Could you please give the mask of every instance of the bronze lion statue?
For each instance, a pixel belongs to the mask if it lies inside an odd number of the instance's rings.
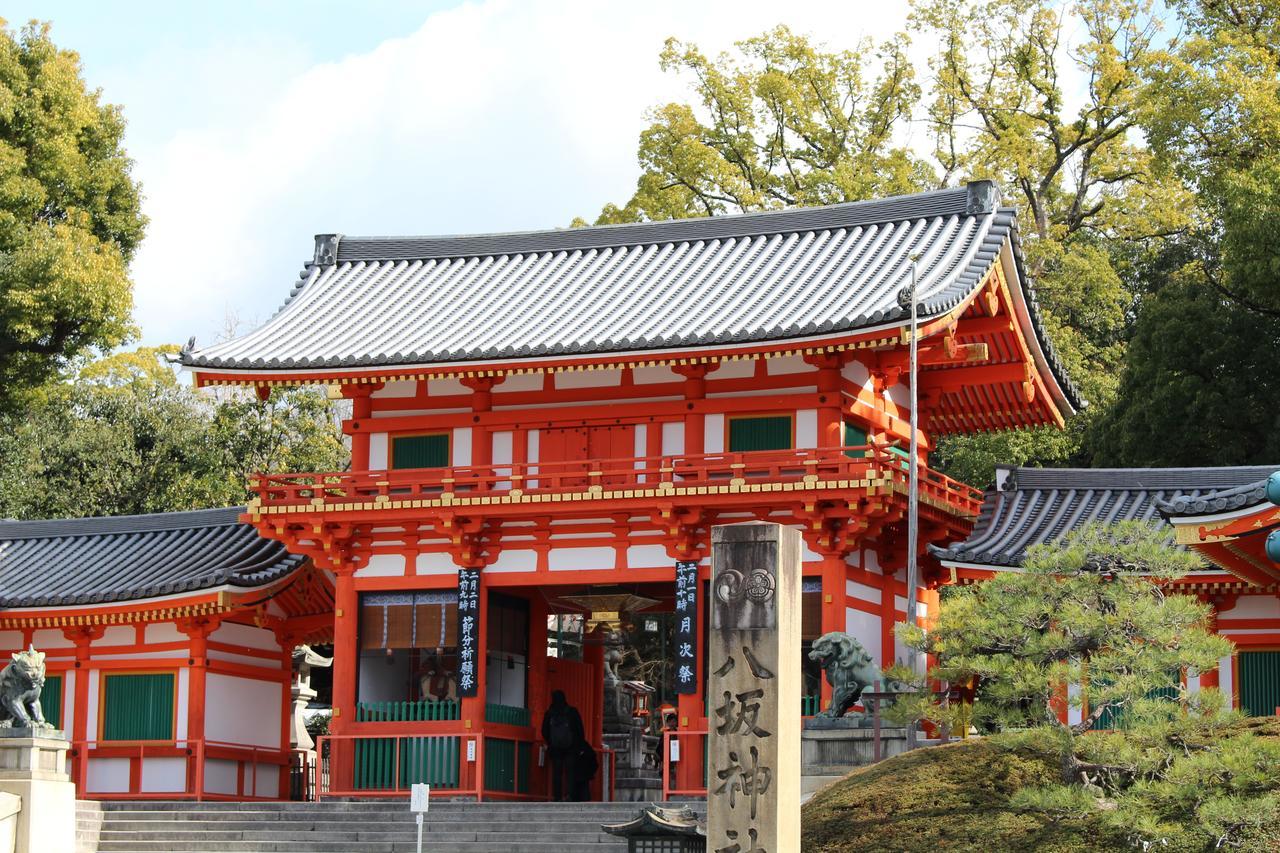
[[[0,727],[31,728],[47,727],[40,704],[40,698],[45,679],[45,653],[37,651],[32,647],[27,650],[13,653],[11,662],[0,671]]]
[[[833,690],[831,704],[817,716],[833,718],[843,717],[858,701],[863,691],[871,686],[882,675],[872,658],[854,636],[844,632],[830,632],[818,638],[812,645],[809,658],[820,663]]]

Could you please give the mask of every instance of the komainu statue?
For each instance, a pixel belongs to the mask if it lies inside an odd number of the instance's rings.
[[[48,727],[41,709],[40,698],[45,680],[45,653],[36,651],[33,646],[27,650],[13,653],[12,660],[0,673],[0,727],[13,728],[39,728]]]
[[[854,636],[844,632],[830,632],[821,636],[814,642],[809,655],[810,659],[819,662],[833,691],[831,704],[817,715],[828,718],[841,718],[857,703],[863,691],[871,687],[882,675],[872,658]]]

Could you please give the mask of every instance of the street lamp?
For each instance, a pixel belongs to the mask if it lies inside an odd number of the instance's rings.
[[[918,312],[917,287],[919,254],[910,256],[911,264],[911,284],[898,293],[899,306],[909,310],[910,322],[909,353],[910,418],[908,515],[907,574],[906,589],[906,613],[908,624],[914,624],[917,617],[917,589],[919,582],[919,570],[917,553],[918,527],[918,358],[917,350]],[[913,673],[919,673],[918,654],[914,648],[907,647],[907,664]],[[915,726],[909,725],[907,731],[907,748],[912,749],[916,747]]]

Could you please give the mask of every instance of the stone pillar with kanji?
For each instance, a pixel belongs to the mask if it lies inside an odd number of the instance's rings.
[[[708,850],[717,853],[797,853],[800,849],[800,714],[801,548],[799,532],[779,524],[754,522],[712,528],[711,626],[709,631],[708,716]]]

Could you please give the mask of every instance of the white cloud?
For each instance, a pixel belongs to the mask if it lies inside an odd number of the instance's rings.
[[[205,53],[183,77],[132,86],[136,97],[174,97],[177,81],[209,87],[199,96],[211,109],[175,108],[171,126],[149,119],[145,139],[130,138],[153,224],[134,265],[137,319],[147,342],[183,341],[192,333],[209,342],[230,312],[249,324],[264,320],[285,296],[316,232],[432,234],[565,226],[575,215],[593,216],[606,201],[625,201],[636,178],[635,148],[645,109],[685,95],[683,84],[658,70],[657,53],[669,34],[695,41],[710,54],[782,22],[835,48],[851,47],[866,35],[879,40],[901,27],[906,11],[897,5],[852,3],[683,2],[613,3],[486,0],[431,15],[417,31],[336,62],[309,66],[294,52],[283,57],[268,46]]]

